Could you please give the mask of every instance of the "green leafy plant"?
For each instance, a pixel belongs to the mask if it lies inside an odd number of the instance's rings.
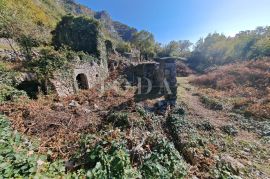
[[[40,177],[60,177],[66,175],[65,172],[64,162],[59,160],[51,163],[47,161],[48,156],[44,155],[40,155],[36,153],[37,149],[37,144],[33,143],[26,138],[22,136],[16,131],[13,132],[10,126],[10,122],[3,116],[0,116],[0,141],[1,139],[0,146],[0,176],[7,178],[22,178],[35,177],[33,176]]]
[[[53,75],[55,72],[60,70],[63,69],[68,66],[68,64],[66,59],[64,55],[59,52],[52,49],[53,48],[47,47],[49,48],[45,48],[40,51],[40,57],[28,63],[28,68],[36,74],[38,79],[43,86],[45,94],[49,93],[48,92],[48,87],[49,79],[53,77]]]
[[[140,176],[139,173],[134,170],[130,162],[130,158],[128,153],[124,146],[119,145],[116,143],[112,143],[112,145],[108,147],[103,147],[105,146],[98,145],[88,154],[89,158],[88,159],[89,163],[94,164],[94,168],[93,168],[87,172],[87,176],[91,178],[115,178],[119,179],[132,178],[136,178]]]
[[[1,84],[5,84],[11,86],[17,85],[17,83],[18,83],[16,78],[19,76],[19,73],[11,69],[9,69],[8,64],[3,62],[0,62],[0,82]]]
[[[184,178],[186,174],[186,165],[183,159],[172,143],[169,142],[164,139],[153,139],[154,143],[151,144],[153,147],[151,155],[144,158],[144,163],[140,169],[141,172],[144,178],[152,178],[150,179],[159,178]]]
[[[130,126],[129,117],[128,119],[128,115],[127,113],[117,112],[119,113],[114,113],[110,114],[108,118],[108,122],[112,123],[115,127],[125,128]]]
[[[201,99],[202,103],[203,103],[208,107],[211,109],[216,110],[223,110],[223,106],[221,102],[216,99],[208,97],[209,96],[203,96],[205,95],[201,96]]]
[[[16,88],[6,85],[0,85],[0,103],[7,101],[17,101],[22,97],[28,98],[27,97],[27,95],[25,91],[21,91],[16,89]]]

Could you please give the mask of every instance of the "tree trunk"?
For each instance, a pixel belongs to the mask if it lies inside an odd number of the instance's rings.
[[[43,80],[42,85],[43,83],[42,87],[43,89],[42,90],[45,95],[48,95],[48,90],[49,92],[48,87],[48,79],[47,78]]]
[[[13,47],[11,42],[7,37],[6,39],[9,45],[13,51],[16,55],[18,58],[18,54],[14,47]]]

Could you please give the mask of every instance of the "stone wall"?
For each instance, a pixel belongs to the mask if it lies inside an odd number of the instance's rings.
[[[106,62],[107,61],[103,61],[99,64],[95,62],[94,62],[79,64],[75,67],[74,72],[73,79],[75,86],[75,91],[78,91],[79,89],[76,77],[80,74],[84,74],[87,78],[87,87],[88,89],[92,88],[96,85],[99,84],[105,80],[108,76],[108,66]]]
[[[155,59],[155,61],[149,62],[144,62],[131,66],[129,70],[127,70],[127,75],[128,79],[133,85],[137,85],[141,82],[141,87],[142,96],[144,96],[148,98],[154,98],[165,95],[168,99],[175,99],[176,97],[177,88],[176,71],[176,66],[175,59],[171,58],[167,58],[165,59]],[[149,91],[149,84],[153,86],[150,92]]]
[[[108,76],[108,66],[106,61],[104,60],[103,60],[99,63],[92,61],[93,62],[78,63],[73,67],[75,68],[56,74],[55,75],[53,79],[51,79],[52,86],[53,85],[56,92],[60,97],[65,97],[74,94],[80,90],[77,77],[79,76],[77,75],[84,75],[86,78],[86,89],[90,89],[104,81]]]

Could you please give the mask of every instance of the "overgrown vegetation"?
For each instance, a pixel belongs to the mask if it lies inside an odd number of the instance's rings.
[[[269,101],[270,100],[269,95],[270,77],[269,70],[270,66],[269,59],[263,59],[265,60],[260,60],[242,63],[227,65],[219,68],[199,77],[195,78],[193,81],[193,83],[203,87],[202,93],[211,97],[206,99],[215,99],[216,102],[211,102],[208,100],[204,99],[205,102],[210,103],[214,105],[226,101],[232,110],[243,114],[243,115],[256,117],[254,118],[259,119],[269,119],[270,114]]]
[[[0,104],[7,101],[11,101],[15,102],[19,100],[22,97],[27,98],[27,95],[25,91],[21,91],[11,86],[8,86],[4,84],[1,84],[0,87]]]
[[[15,131],[13,132],[10,126],[10,122],[2,116],[0,116],[0,135],[1,139],[0,148],[0,175],[5,178],[15,178],[36,176],[37,177],[60,177],[65,175],[65,170],[63,161],[56,161],[51,163],[47,160],[49,159],[47,155],[41,155],[37,154],[37,146],[26,138],[25,138]]]
[[[157,139],[153,138],[149,145],[153,146],[152,150],[153,150],[152,154],[144,159],[144,163],[141,169],[143,177],[146,178],[152,178],[150,179],[159,178],[184,178],[186,174],[186,165],[182,157],[181,157],[179,153],[174,146],[174,144],[167,141],[163,139]]]
[[[270,42],[269,38],[270,32],[270,27],[259,27],[255,30],[243,31],[239,33],[234,37],[226,37],[225,35],[216,33],[210,34],[205,38],[199,40],[196,44],[189,61],[190,66],[201,72],[209,68],[213,68],[214,67],[236,62],[242,62],[247,60],[256,59],[260,59],[263,57],[270,56]]]
[[[55,47],[59,49],[60,47],[67,46],[71,48],[72,50],[77,51],[83,51],[96,56],[99,57],[100,53],[100,49],[98,49],[99,43],[101,37],[100,32],[100,26],[99,22],[91,18],[79,16],[80,17],[68,16],[64,16],[57,26],[53,33],[53,43]]]
[[[20,76],[19,73],[14,70],[13,69],[11,65],[12,64],[0,62],[0,103],[2,103],[6,101],[16,101],[21,97],[27,97],[27,95],[24,91],[20,91],[15,88],[16,85],[18,85],[18,79],[16,79]]]

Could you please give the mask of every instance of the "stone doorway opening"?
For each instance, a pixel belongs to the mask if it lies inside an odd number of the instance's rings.
[[[76,78],[76,81],[79,89],[84,90],[88,89],[89,87],[88,88],[88,83],[87,76],[85,74],[81,73],[82,74],[78,74]]]
[[[19,90],[22,90],[26,92],[28,96],[32,99],[38,99],[38,95],[41,91],[41,86],[38,82],[34,81],[25,81],[21,82],[16,88]]]

